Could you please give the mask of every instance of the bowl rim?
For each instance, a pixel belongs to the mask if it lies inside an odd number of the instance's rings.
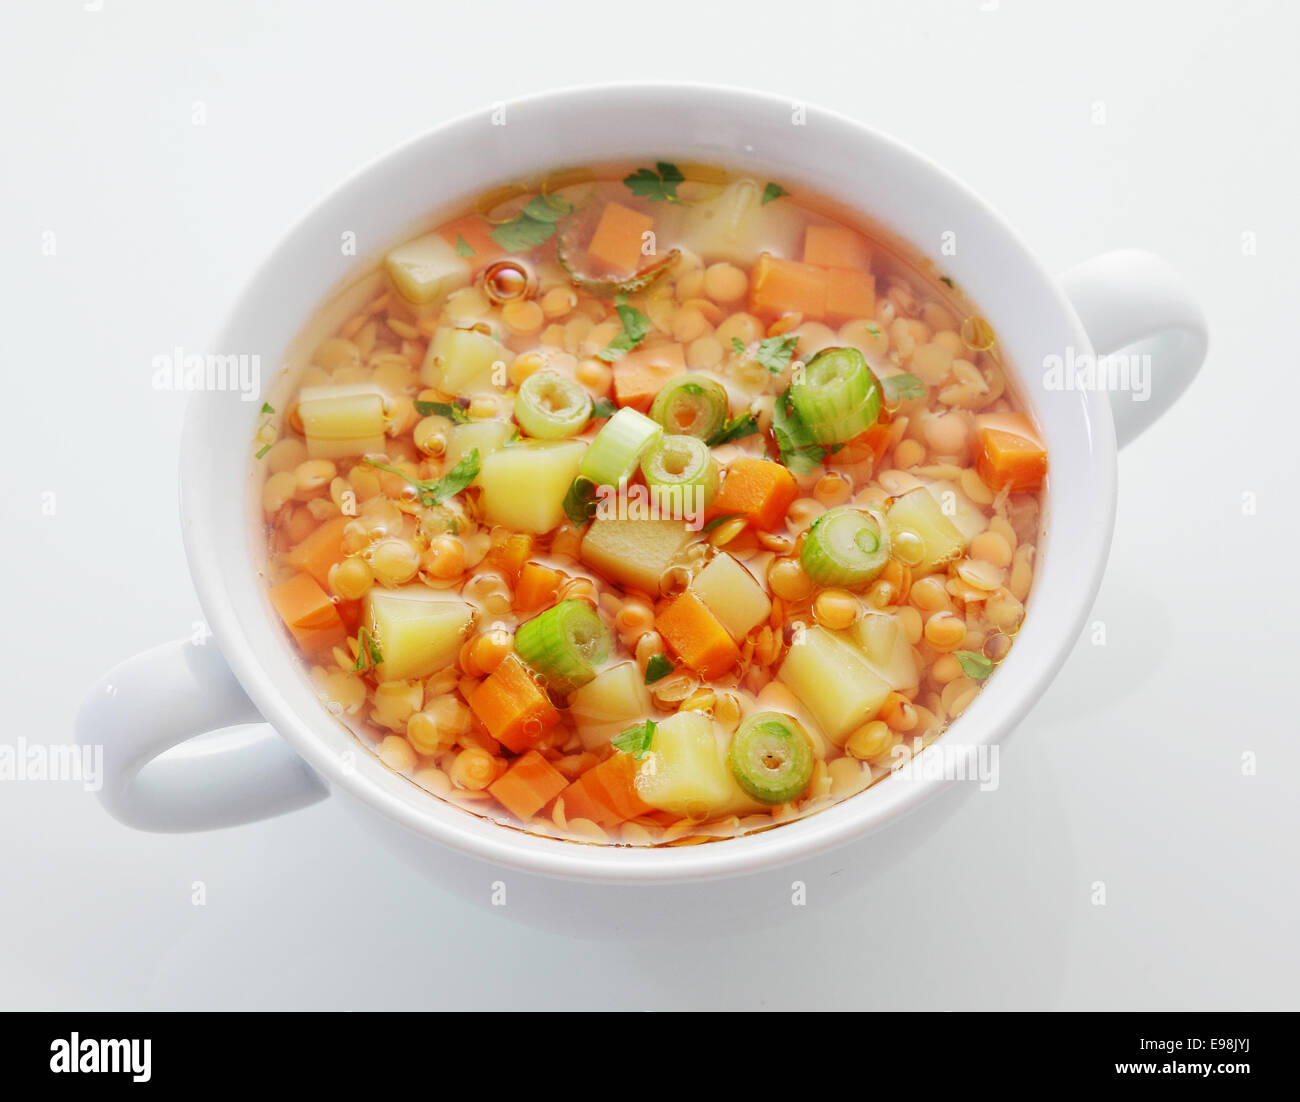
[[[609,883],[661,883],[737,876],[786,865],[860,839],[908,816],[951,783],[940,777],[885,778],[867,792],[889,791],[867,804],[864,792],[805,818],[764,831],[707,845],[663,848],[583,845],[534,835],[487,821],[419,791],[420,802],[409,800],[398,786],[415,787],[365,753],[359,765],[327,750],[319,735],[322,719],[337,724],[322,706],[314,717],[289,704],[284,691],[272,681],[225,584],[227,570],[252,569],[252,562],[233,567],[221,553],[211,494],[216,448],[209,436],[218,396],[201,391],[190,398],[182,440],[180,469],[182,529],[192,577],[212,634],[240,683],[271,726],[325,780],[410,831],[496,866],[554,877]],[[1072,648],[1100,585],[1114,524],[1116,448],[1110,409],[1104,393],[1076,392],[1083,466],[1092,476],[1065,487],[1048,479],[1049,546],[1059,517],[1070,517],[1070,576],[1053,568],[1054,551],[1044,552],[1029,604],[1039,606],[1049,594],[1057,610],[1050,626],[1030,612],[1017,647],[975,702],[935,744],[972,747],[999,744],[1038,700]],[[1005,264],[998,275],[1018,277],[1038,293],[1037,309],[1052,312],[1053,328],[1081,349],[1092,350],[1079,318],[1058,283],[1010,224],[973,190],[928,157],[875,128],[844,115],[808,105],[805,109],[849,148],[872,153],[939,191],[968,217],[976,217]],[[580,84],[509,100],[511,111],[541,114],[581,110],[598,101],[597,110],[658,108],[667,103],[688,111],[696,102],[729,118],[796,106],[790,98],[738,87],[685,81]],[[418,151],[453,141],[470,127],[482,127],[494,108],[474,110],[420,133],[377,156],[331,189],[281,238],[246,283],[218,331],[236,333],[277,266],[327,214]],[[961,278],[973,301],[984,304],[978,278]],[[712,149],[704,154],[725,162],[726,154]],[[425,804],[453,810],[452,818]],[[1023,368],[1012,369],[1024,384]],[[1020,363],[1013,347],[1010,364]]]

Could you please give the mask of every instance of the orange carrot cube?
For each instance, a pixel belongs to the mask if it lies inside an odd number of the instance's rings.
[[[636,271],[641,265],[644,235],[653,229],[654,222],[650,216],[616,202],[608,202],[605,206],[588,248],[588,255],[594,261],[620,274]]]
[[[788,469],[776,462],[750,457],[740,457],[728,465],[721,488],[709,510],[712,515],[740,514],[747,517],[752,527],[769,530],[780,524],[790,506],[798,495],[798,483]]]
[[[488,792],[521,821],[526,821],[564,790],[569,781],[535,750],[531,750],[515,761],[505,773],[488,786]]]
[[[530,612],[548,607],[556,601],[559,589],[565,578],[564,572],[533,562],[527,562],[521,569],[518,582],[515,588],[515,607],[518,612]]]
[[[648,410],[656,394],[669,379],[685,370],[685,362],[682,346],[674,341],[634,350],[613,364],[613,385],[615,401],[618,405],[630,407],[644,413]]]
[[[828,320],[838,322],[873,317],[875,308],[875,279],[871,273],[847,268],[827,269],[826,278],[826,316]]]
[[[764,252],[753,268],[750,302],[753,312],[771,315],[794,313],[802,314],[806,319],[821,318],[825,314],[826,296],[826,269],[804,263],[776,258]]]
[[[325,521],[292,549],[287,556],[287,562],[297,570],[311,575],[322,587],[327,586],[329,570],[344,558],[343,538],[344,529],[351,518],[341,516]]]
[[[980,415],[976,419],[976,468],[982,480],[993,490],[1010,489],[1013,493],[1040,490],[1047,471],[1047,452],[1036,429],[1025,415],[1018,413]]]
[[[687,666],[707,678],[715,678],[726,672],[739,660],[740,654],[735,642],[720,621],[695,593],[687,589],[664,608],[656,618],[655,627],[667,644]]]
[[[306,573],[298,573],[288,580],[269,589],[269,598],[304,654],[315,656],[343,642],[345,636],[344,627],[337,608],[333,601],[316,580]]]
[[[522,753],[532,748],[546,731],[560,720],[560,715],[518,656],[511,654],[498,665],[492,674],[471,691],[468,700],[470,708],[493,736],[514,753]]]
[[[566,819],[584,818],[605,826],[612,826],[646,813],[651,808],[637,794],[635,786],[637,763],[633,755],[619,752],[585,772],[562,792]]]
[[[852,230],[838,226],[810,226],[806,230],[803,255],[804,263],[830,268],[867,270],[870,266],[871,248],[866,238]]]

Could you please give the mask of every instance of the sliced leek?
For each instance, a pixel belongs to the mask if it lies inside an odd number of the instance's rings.
[[[650,492],[651,499],[661,511],[668,510],[674,517],[702,511],[712,500],[718,489],[720,476],[717,463],[709,447],[703,440],[691,435],[670,435],[664,437],[648,451],[641,461],[641,471]]]
[[[725,426],[729,413],[728,395],[720,383],[701,374],[687,373],[673,378],[660,389],[651,407],[650,416],[662,425],[667,433],[691,436],[705,441],[713,437]]]
[[[525,379],[519,389],[514,406],[515,417],[523,431],[529,436],[540,439],[562,439],[576,435],[584,428],[592,413],[593,403],[587,391],[573,379],[554,371],[539,371]]]
[[[814,768],[814,749],[810,737],[797,721],[783,713],[768,711],[753,714],[743,722],[732,739],[728,755],[728,764],[738,784],[753,798],[768,804],[781,804],[797,799],[808,787]]]
[[[805,365],[790,388],[790,399],[798,415],[819,444],[841,443],[855,437],[875,423],[880,413],[882,398],[880,385],[861,352],[856,348],[835,347],[822,350]]]
[[[861,510],[848,506],[832,509],[817,519],[805,535],[801,551],[801,561],[805,571],[814,582],[825,585],[861,588],[881,574],[889,556],[888,540],[876,518]]]
[[[608,628],[590,605],[580,600],[565,600],[521,625],[516,633],[514,647],[521,659],[541,676],[555,692],[566,693],[591,681],[596,675],[596,666],[605,661],[612,651],[612,641]]]
[[[618,486],[632,476],[645,453],[663,436],[663,429],[657,422],[630,408],[622,408],[615,413],[598,432],[585,453],[578,473],[596,486]]]

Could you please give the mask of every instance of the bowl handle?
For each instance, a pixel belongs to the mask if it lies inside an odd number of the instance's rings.
[[[1098,357],[1109,359],[1117,385],[1108,385],[1118,444],[1122,447],[1132,441],[1172,405],[1196,376],[1205,358],[1208,340],[1206,315],[1177,272],[1166,261],[1153,254],[1136,250],[1120,250],[1099,255],[1066,271],[1059,279],[1079,316]],[[1067,355],[1065,369],[1084,367]]]
[[[102,758],[99,797],[111,816],[139,830],[162,832],[201,831],[256,821],[309,805],[328,795],[323,783],[265,722],[234,677],[215,643],[184,640],[164,644],[121,663],[100,680],[83,704],[76,723],[77,741]],[[258,724],[261,728],[229,735],[208,745],[196,745],[164,758],[159,755],[200,734],[244,724]]]

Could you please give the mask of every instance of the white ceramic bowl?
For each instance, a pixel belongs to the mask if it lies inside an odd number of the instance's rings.
[[[977,196],[926,158],[858,122],[750,91],[691,85],[614,85],[544,94],[450,122],[392,151],[339,186],[276,246],[232,311],[211,352],[259,354],[265,366],[285,363],[303,326],[329,296],[374,263],[386,247],[490,185],[554,167],[623,158],[717,161],[846,202],[935,259],[990,319],[1048,442],[1051,466],[1046,528],[1024,628],[1008,660],[938,746],[979,748],[999,743],[1042,693],[1069,653],[1095,595],[1107,556],[1115,501],[1116,439],[1133,436],[1171,403],[1199,367],[1206,345],[1202,313],[1162,262],[1144,253],[1112,253],[1055,280],[1008,225]],[[791,880],[899,856],[939,816],[943,779],[889,779],[826,811],[764,833],[704,846],[637,850],[579,845],[507,829],[435,799],[383,766],[323,708],[271,612],[256,567],[257,492],[248,457],[261,403],[224,391],[197,394],[188,411],[181,466],[182,518],[190,568],[216,644],[171,643],[121,664],[91,694],[80,719],[79,738],[105,746],[104,804],[115,817],[146,830],[195,830],[259,819],[335,794],[390,845],[443,882],[486,901],[496,884],[523,884],[523,918],[627,924],[631,909],[614,886],[659,886],[658,922],[701,907],[754,911],[754,891],[689,889],[722,878],[742,878],[786,904]],[[1043,386],[1043,366],[1051,356],[1108,352],[1142,338],[1161,336],[1152,396],[1145,403],[1103,393]],[[265,719],[261,732],[162,754],[201,732]],[[339,242],[354,233],[358,255],[345,255]]]

